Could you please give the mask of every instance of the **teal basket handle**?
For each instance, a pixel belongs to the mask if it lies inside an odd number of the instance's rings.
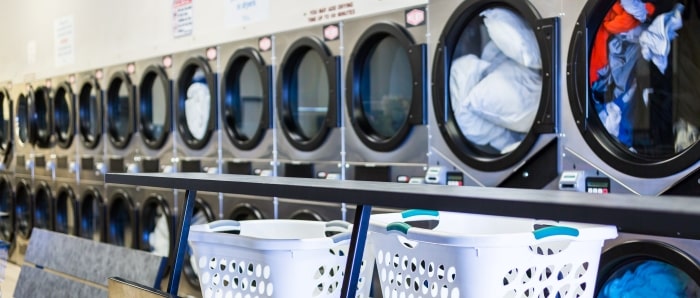
[[[240,226],[240,222],[233,220],[226,219],[224,220],[219,220],[208,223],[209,229],[213,232],[225,232],[240,231],[241,227]]]
[[[579,230],[575,228],[563,226],[547,226],[538,229],[532,232],[536,240],[545,239],[543,238],[558,236],[564,236],[579,237]]]
[[[432,210],[418,209],[412,209],[404,211],[401,214],[402,218],[406,219],[407,218],[419,216],[428,216],[435,217],[435,219],[439,219],[439,211]]]
[[[392,222],[387,225],[386,229],[388,232],[393,231],[397,231],[406,234],[411,227],[410,225],[404,222]]]

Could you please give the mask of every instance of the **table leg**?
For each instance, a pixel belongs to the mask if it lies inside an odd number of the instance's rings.
[[[350,244],[343,283],[341,291],[341,297],[346,298],[355,298],[357,287],[365,246],[371,211],[371,205],[358,205],[356,211]],[[365,268],[365,270],[373,270],[370,268]]]
[[[168,286],[168,293],[176,295],[179,288],[179,281],[184,261],[189,261],[184,259],[186,251],[188,248],[187,244],[188,236],[196,198],[196,190],[190,190],[186,190],[184,206],[180,219],[181,224],[180,231],[177,242],[177,249],[175,255],[175,259],[174,266]]]

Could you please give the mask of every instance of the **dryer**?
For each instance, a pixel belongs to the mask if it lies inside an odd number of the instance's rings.
[[[274,52],[273,39],[270,35],[263,37],[237,41],[221,45],[220,55],[227,61],[222,74],[220,90],[220,108],[219,118],[222,134],[221,150],[222,154],[222,173],[227,174],[256,175],[273,175],[273,144],[272,111],[274,94],[272,90],[273,72],[271,63]],[[223,194],[221,217],[239,220],[270,218],[275,216],[272,198]]]
[[[105,153],[108,171],[119,173],[128,171],[133,172],[139,166],[135,159],[137,150],[137,139],[139,135],[137,128],[136,86],[134,82],[135,65],[132,62],[126,65],[118,65],[107,69],[106,74],[108,80],[105,91],[105,113],[106,122],[105,130],[107,139]]]
[[[57,180],[54,189],[54,210],[55,212],[53,217],[54,221],[53,225],[54,231],[70,235],[78,236],[78,229],[80,224],[79,201],[77,184],[73,180],[73,182]]]
[[[571,16],[564,21],[563,31],[570,33],[563,41],[563,47],[568,49],[566,77],[561,80],[567,83],[566,100],[562,100],[564,111],[563,129],[566,136],[563,151],[563,170],[577,172],[592,184],[597,183],[601,187],[590,187],[591,191],[605,191],[651,195],[669,194],[686,195],[700,195],[698,184],[700,176],[700,146],[697,142],[699,111],[695,99],[700,92],[695,75],[700,63],[696,55],[700,42],[695,31],[698,27],[698,4],[694,1],[604,1],[571,1],[564,8],[566,14]],[[600,24],[613,25],[624,19],[629,21],[615,31]],[[659,36],[658,41],[650,36]]]
[[[77,106],[75,89],[76,83],[76,76],[72,74],[59,77],[53,79],[54,88],[53,89],[54,123],[56,146],[54,154],[50,156],[47,166],[49,169],[53,169],[56,181],[76,184],[77,180],[77,163],[78,154],[77,150],[79,142],[75,137],[77,129]]]
[[[432,72],[432,103],[430,107],[430,168],[426,176],[427,183],[479,186],[529,188],[556,188],[559,174],[558,108],[559,32],[559,16],[563,2],[535,0],[524,1],[476,0],[472,1],[443,1],[430,3]]]
[[[56,138],[54,124],[54,106],[52,97],[52,81],[48,79],[44,81],[38,81],[28,86],[33,89],[31,93],[30,113],[30,133],[33,134],[32,140],[34,145],[33,157],[30,161],[30,166],[33,175],[43,177],[40,179],[53,180],[54,170],[51,163],[51,159],[55,152]]]
[[[205,49],[201,49],[173,54],[174,63],[173,72],[177,74],[177,80],[175,86],[175,97],[173,102],[175,106],[174,125],[178,128],[175,137],[176,163],[176,170],[180,172],[203,172],[220,173],[219,156],[219,133],[217,119],[218,104],[217,95],[218,78],[217,74],[218,68],[218,50],[215,46]]]
[[[173,100],[173,83],[171,78],[175,75],[172,71],[173,56],[167,55],[162,57],[153,58],[140,61],[135,64],[136,71],[135,75],[139,77],[136,110],[136,116],[138,131],[140,138],[136,140],[137,145],[135,157],[137,164],[135,171],[148,172],[173,172],[172,164],[175,156],[174,139],[172,134],[174,109]]]
[[[83,238],[89,239],[98,242],[107,242],[107,206],[108,202],[105,196],[105,184],[97,181],[82,180],[78,187],[78,208],[79,218],[78,235]]]
[[[398,7],[394,10],[378,15],[344,21],[345,75],[345,110],[344,115],[346,160],[348,165],[345,177],[349,179],[397,182],[422,182],[427,164],[428,133],[427,118],[427,43],[428,27],[425,7]]]
[[[13,187],[14,181],[14,140],[13,127],[14,121],[13,100],[17,94],[13,94],[10,83],[7,88],[0,88],[0,107],[2,118],[0,125],[0,162],[3,166],[0,172],[0,212],[2,212],[0,219],[0,240],[8,243],[12,243],[14,235],[13,231],[14,229],[14,191]]]
[[[341,107],[342,77],[341,68],[342,42],[342,25],[338,23],[316,25],[297,30],[275,34],[275,52],[280,54],[282,58],[278,66],[276,81],[276,123],[278,128],[276,136],[277,152],[278,176],[326,179],[327,178],[340,179],[342,170],[342,138]],[[322,205],[311,202],[307,202],[279,200],[279,218],[287,218],[321,220],[343,219],[340,204]]]
[[[566,100],[562,100],[565,139],[563,153],[563,172],[560,189],[600,193],[611,192],[653,195],[667,194],[682,195],[697,195],[698,144],[693,141],[693,124],[683,117],[695,111],[687,100],[700,90],[687,71],[700,65],[695,54],[700,43],[695,30],[700,24],[700,8],[696,1],[655,1],[651,2],[631,1],[599,0],[595,1],[571,1],[564,7],[563,32],[569,34],[562,39],[563,46],[569,50],[562,63],[567,63],[566,75],[561,78],[567,85]],[[675,237],[699,239],[700,235],[667,235],[663,237],[643,235],[643,230],[623,231],[616,240],[606,242],[601,260],[596,288],[598,297],[611,297],[617,290],[634,294],[635,289],[649,295],[658,290],[656,281],[664,280],[663,296],[671,296],[673,288],[682,282],[687,291],[675,291],[680,296],[698,296],[698,264],[700,241]],[[661,36],[675,36],[674,40],[659,39],[657,45],[666,46],[668,55],[660,55],[648,60],[644,55],[652,52],[648,38],[659,25],[666,30]],[[655,272],[651,283],[648,278],[650,272]]]
[[[77,121],[78,145],[77,152],[78,156],[77,177],[79,182],[84,180],[93,181],[104,181],[103,173],[106,173],[105,152],[107,137],[104,136],[104,100],[103,95],[104,77],[104,73],[102,69],[83,72],[78,75],[79,86],[76,90],[77,96]]]

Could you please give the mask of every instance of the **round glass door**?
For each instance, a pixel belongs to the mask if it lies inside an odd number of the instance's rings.
[[[136,243],[135,239],[136,231],[135,205],[129,195],[120,190],[112,196],[108,214],[108,233],[109,243],[120,246],[134,248]]]
[[[93,149],[99,144],[102,133],[102,129],[103,113],[99,86],[96,81],[87,81],[82,85],[79,96],[79,129],[82,143],[86,148]]]
[[[552,119],[553,115],[545,115],[547,107],[554,104],[555,96],[542,90],[549,90],[551,86],[555,59],[547,42],[552,36],[543,37],[537,32],[540,16],[524,1],[509,3],[484,1],[483,5],[462,4],[452,15],[440,36],[433,72],[433,90],[435,115],[442,135],[452,152],[463,162],[471,167],[484,171],[500,171],[521,162],[529,152],[541,133],[535,130],[536,119]]]
[[[236,206],[231,212],[228,217],[228,219],[239,221],[246,220],[255,220],[264,219],[265,217],[261,211],[256,207],[247,203],[243,203]]]
[[[139,122],[141,135],[144,142],[149,148],[157,150],[162,147],[170,134],[171,122],[171,91],[170,82],[165,72],[161,67],[155,66],[149,66],[146,70],[140,86]]]
[[[247,48],[236,51],[230,59],[224,75],[224,82],[222,93],[222,114],[227,135],[233,144],[238,148],[244,150],[250,150],[257,146],[262,140],[265,130],[270,127],[269,70],[259,53],[253,49]]]
[[[120,149],[124,149],[128,145],[134,130],[135,111],[133,106],[134,100],[134,90],[131,81],[125,72],[118,72],[112,76],[107,92],[107,111],[108,125],[107,129],[112,145]]]
[[[214,76],[208,63],[204,58],[198,57],[191,58],[185,62],[178,78],[178,119],[177,124],[179,132],[188,147],[196,150],[204,148],[208,143],[216,126],[216,119],[215,115],[216,107],[215,83]]]
[[[173,229],[173,225],[174,219],[167,202],[162,195],[152,194],[145,201],[141,209],[141,216],[140,221],[141,225],[140,234],[140,247],[141,249],[163,257],[170,257],[172,253],[172,247],[174,246]]]
[[[55,231],[58,232],[70,235],[77,235],[78,220],[77,203],[77,199],[73,191],[70,186],[64,185],[59,188],[56,197]]]
[[[318,213],[312,210],[308,209],[302,209],[294,212],[290,217],[290,219],[296,220],[315,221],[325,221],[325,219]]]
[[[68,83],[60,85],[54,94],[54,116],[57,139],[57,144],[62,148],[67,148],[71,146],[75,132],[75,108],[74,95],[72,89]]]
[[[0,122],[0,153],[3,157],[1,161],[2,161],[5,166],[10,162],[12,153],[12,126],[14,123],[12,108],[12,101],[7,90],[2,89],[0,92],[0,114],[2,115],[2,119]]]
[[[36,228],[51,230],[53,222],[53,214],[54,214],[52,206],[53,200],[53,196],[52,192],[50,188],[46,182],[39,182],[39,184],[35,190],[34,195],[34,208],[33,214],[34,222],[33,226]]]
[[[18,124],[17,134],[18,140],[24,145],[32,143],[31,135],[30,116],[31,112],[30,107],[30,97],[23,94],[20,94],[17,100],[17,126]]]
[[[33,222],[32,215],[32,195],[30,187],[27,181],[23,180],[16,185],[15,218],[15,231],[25,238],[29,238],[31,231],[33,227],[32,222]]]
[[[13,240],[14,232],[13,225],[15,217],[14,202],[14,191],[8,179],[6,178],[0,178],[0,212],[7,214],[0,218],[0,236],[3,241],[10,242]]]
[[[105,205],[102,197],[96,189],[90,188],[83,193],[80,205],[80,227],[79,232],[81,237],[99,242],[103,241],[105,221]]]
[[[628,297],[696,297],[700,291],[700,266],[693,257],[673,246],[666,243],[645,240],[624,243],[606,250],[602,255],[596,285],[596,297],[601,298]]]
[[[697,99],[700,95],[700,80],[696,75],[700,67],[700,59],[696,53],[700,48],[700,36],[696,33],[700,26],[700,4],[695,1],[626,1],[601,0],[588,2],[577,22],[569,52],[569,64],[573,66],[567,81],[572,112],[579,129],[591,149],[610,166],[624,173],[637,177],[651,178],[668,176],[679,172],[696,163],[700,156],[700,103]]]
[[[316,149],[322,145],[330,131],[330,127],[335,127],[337,120],[337,69],[335,65],[335,59],[327,48],[320,40],[312,38],[302,38],[291,45],[281,65],[278,103],[281,128],[286,138],[297,149],[308,151]]]
[[[39,87],[34,90],[33,113],[31,120],[36,129],[34,131],[36,145],[40,148],[48,148],[52,146],[52,136],[54,131],[53,114],[53,107],[48,88],[44,87]]]
[[[425,83],[423,77],[422,60],[424,52],[421,46],[417,46],[407,31],[394,23],[380,23],[372,26],[363,33],[352,52],[350,60],[347,80],[348,90],[348,109],[353,128],[365,145],[377,151],[390,151],[396,149],[408,136],[413,126],[424,122],[422,114],[424,102],[423,90]]]

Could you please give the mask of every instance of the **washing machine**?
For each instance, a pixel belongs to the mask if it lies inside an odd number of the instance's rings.
[[[14,191],[15,195],[14,206],[14,231],[13,248],[11,248],[10,259],[15,263],[20,265],[23,261],[24,257],[29,241],[34,222],[34,205],[32,183],[31,176],[20,174],[16,174],[14,180]]]
[[[14,173],[14,144],[13,123],[14,123],[13,100],[15,95],[12,91],[12,85],[8,84],[7,88],[0,88],[0,105],[2,120],[0,130],[0,162],[2,165],[0,173],[0,212],[2,212],[0,219],[0,240],[8,243],[12,243],[14,234],[13,232],[14,212],[14,191],[13,187]]]
[[[92,240],[98,242],[105,242],[108,240],[107,233],[107,207],[108,201],[105,195],[105,186],[103,182],[86,180],[81,180],[77,188],[78,190],[78,212],[79,216],[78,235],[83,238]]]
[[[174,107],[173,102],[173,83],[171,78],[175,75],[172,71],[173,56],[168,55],[161,57],[153,58],[140,61],[135,64],[136,74],[139,78],[138,93],[138,101],[136,106],[137,124],[140,138],[137,142],[136,155],[138,171],[145,172],[173,172],[172,163],[175,157],[174,142],[172,135]]]
[[[52,79],[48,79],[41,81],[37,81],[30,84],[28,88],[33,88],[30,98],[30,126],[32,126],[29,132],[33,134],[33,143],[34,145],[33,156],[30,160],[30,167],[34,176],[49,177],[53,180],[54,171],[51,160],[55,153],[56,140],[54,122],[54,106],[52,97]]]
[[[562,32],[567,35],[562,40],[563,48],[568,50],[568,56],[561,59],[568,66],[561,80],[566,83],[566,99],[562,101],[564,138],[563,161],[564,170],[560,182],[560,189],[596,193],[614,192],[653,195],[697,195],[698,146],[694,137],[695,117],[690,116],[697,111],[689,99],[700,91],[691,75],[700,65],[695,53],[699,49],[700,41],[695,31],[700,25],[700,7],[696,1],[610,1],[569,1],[564,8]],[[699,280],[698,263],[700,241],[675,238],[679,235],[651,236],[630,233],[645,233],[640,231],[622,231],[616,240],[605,242],[596,288],[598,297],[614,297],[622,292],[631,295],[676,297],[697,297]],[[680,235],[697,240],[699,235]]]
[[[222,74],[220,90],[220,107],[219,118],[222,134],[221,148],[222,154],[222,174],[259,175],[273,175],[273,148],[272,111],[274,94],[272,90],[273,72],[271,63],[274,52],[273,39],[270,35],[224,44],[220,46],[220,56],[227,61]],[[275,218],[273,198],[224,194],[220,217],[239,220],[252,219]]]
[[[342,129],[341,114],[342,77],[341,66],[343,27],[341,23],[321,23],[301,29],[275,34],[275,50],[282,58],[277,66],[275,112],[277,127],[276,141],[277,145],[278,176],[328,179],[340,179],[342,175]],[[341,204],[322,205],[311,201],[307,202],[292,201],[281,199],[279,203],[279,218],[326,220],[343,219]]]
[[[557,81],[559,70],[559,32],[562,1],[538,0],[521,1],[495,0],[477,0],[473,1],[448,1],[430,2],[429,9],[432,65],[431,84],[429,169],[426,175],[426,183],[479,186],[529,188],[556,188],[560,171],[559,159],[558,118],[559,85]]]
[[[133,81],[135,76],[135,63],[130,63],[125,65],[118,65],[108,68],[106,72],[106,77],[108,80],[105,91],[105,109],[106,125],[105,129],[107,138],[105,154],[108,172],[122,173],[127,171],[134,172],[138,169],[138,164],[135,159],[138,146],[136,139],[140,136],[137,127],[136,86]]]
[[[76,76],[72,74],[59,77],[53,79],[53,90],[54,130],[56,147],[53,155],[50,156],[47,167],[54,171],[54,176],[56,180],[60,179],[64,182],[76,184],[77,180],[77,163],[78,154],[77,150],[79,141],[75,138],[77,129],[77,108],[75,88],[76,84]]]
[[[79,196],[76,181],[57,179],[54,188],[54,220],[53,225],[54,231],[70,235],[78,236],[78,229],[80,224],[79,201],[78,202]]]
[[[208,47],[210,48],[181,52],[173,55],[173,72],[177,74],[177,80],[175,86],[174,100],[175,110],[174,124],[177,128],[175,136],[176,164],[176,170],[180,172],[197,172],[220,173],[219,158],[219,144],[220,138],[217,120],[218,102],[217,98],[218,74],[218,47]]]
[[[190,224],[192,225],[209,223],[208,222],[223,218],[217,215],[221,213],[220,205],[222,201],[220,198],[220,193],[206,192],[198,192],[196,196],[192,218]],[[180,288],[177,295],[183,296],[187,295],[200,296],[202,292],[200,288],[197,270],[196,261],[192,259],[192,250],[188,247],[184,257],[185,262],[183,264],[181,276],[181,280],[188,281],[180,283]],[[175,203],[178,204],[177,221],[177,225],[178,229],[175,233],[179,239],[180,235],[180,228],[182,217],[182,213],[186,197],[184,191],[178,190],[176,194]]]
[[[697,143],[700,111],[694,100],[700,92],[695,75],[700,63],[696,56],[700,42],[695,31],[700,25],[698,21],[698,3],[694,1],[600,1],[569,1],[564,8],[568,17],[562,29],[570,34],[563,40],[563,47],[568,50],[566,75],[563,79],[567,86],[566,99],[562,101],[564,111],[563,128],[566,135],[563,151],[563,169],[583,177],[581,186],[593,191],[604,191],[650,195],[670,194],[681,195],[698,195],[700,147]],[[568,182],[565,187],[575,186]]]
[[[139,248],[139,206],[138,201],[141,195],[137,187],[113,184],[107,184],[106,187],[106,235],[106,239],[108,243],[129,248]]]
[[[104,137],[104,108],[103,87],[105,84],[104,71],[100,69],[90,71],[86,71],[78,74],[78,82],[79,86],[76,91],[77,95],[77,131],[79,138],[77,149],[78,159],[77,173],[78,181],[86,180],[91,181],[104,181],[104,173],[106,173],[105,152],[106,144],[106,137]],[[82,196],[78,193],[78,197]]]
[[[428,163],[427,155],[428,141],[427,110],[427,38],[428,32],[426,7],[398,7],[392,11],[377,15],[344,21],[345,112],[344,116],[346,161],[348,166],[345,175],[347,179],[399,182],[421,183]]]

